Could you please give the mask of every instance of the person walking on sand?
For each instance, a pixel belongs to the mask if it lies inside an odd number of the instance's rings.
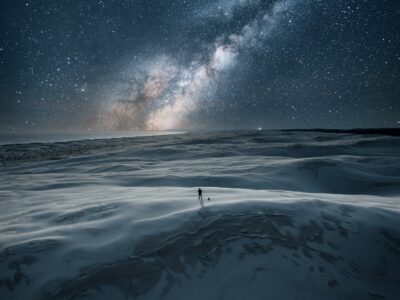
[[[202,190],[200,187],[198,190],[198,199],[202,208],[203,206],[204,208],[204,204],[202,194]]]

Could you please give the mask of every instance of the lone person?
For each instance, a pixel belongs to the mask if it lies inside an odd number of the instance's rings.
[[[202,208],[203,206],[204,208],[204,204],[202,194],[202,190],[200,187],[198,190],[198,199]]]

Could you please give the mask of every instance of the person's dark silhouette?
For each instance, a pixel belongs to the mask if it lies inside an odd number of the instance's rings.
[[[205,207],[204,206],[204,202],[202,196],[202,191],[200,187],[198,190],[198,198],[201,208]]]

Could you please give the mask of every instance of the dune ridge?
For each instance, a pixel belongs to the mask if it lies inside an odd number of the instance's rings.
[[[379,134],[356,134],[347,132],[295,131],[239,131],[211,133],[191,133],[176,135],[0,146],[0,295],[2,299],[319,299],[397,299],[400,294],[400,137]],[[195,192],[199,186],[203,188],[206,207],[201,209]]]

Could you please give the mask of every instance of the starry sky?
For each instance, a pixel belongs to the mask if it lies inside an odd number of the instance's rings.
[[[0,4],[0,131],[64,130],[131,130],[305,128],[400,127],[400,1],[396,0],[161,0],[36,0],[32,1],[2,0]]]

